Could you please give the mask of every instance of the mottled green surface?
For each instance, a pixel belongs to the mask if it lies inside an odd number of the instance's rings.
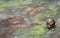
[[[59,4],[60,0],[56,1],[58,0],[7,0],[9,1],[5,0],[1,0],[0,3],[0,18],[5,18],[10,16],[13,15],[24,13],[28,12],[29,14],[29,11],[24,11],[27,9],[25,8],[14,8],[10,7],[11,6],[17,6],[24,5],[35,4],[37,6],[45,6],[46,8],[47,9],[40,11],[42,12],[38,12],[40,13],[34,16],[34,21],[31,22],[36,23],[38,23],[43,24],[38,26],[32,27],[27,28],[29,27],[26,28],[21,28],[15,29],[17,30],[13,32],[10,38],[44,38],[44,36],[48,30],[47,30],[45,22],[49,17],[51,17],[55,19],[59,19],[58,20],[60,19],[60,14],[59,16],[60,12],[60,2]],[[60,22],[59,24],[60,20],[57,24],[58,25],[60,25]],[[9,7],[11,8],[6,8]],[[13,10],[13,11],[12,12],[12,10]]]
[[[45,30],[46,28],[43,23],[43,25],[35,26],[35,27],[29,27],[29,28],[19,28],[11,35],[11,38],[13,37],[13,38],[43,38],[46,31],[47,32],[47,30]],[[44,30],[45,30],[45,31]]]

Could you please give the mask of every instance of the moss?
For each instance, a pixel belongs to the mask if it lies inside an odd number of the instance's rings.
[[[24,5],[31,4],[32,2],[31,1],[33,0],[24,0],[26,1],[20,0],[18,1],[16,0],[12,1],[6,2],[0,2],[0,8],[8,7],[13,6]]]
[[[12,35],[12,37],[15,36],[19,35],[17,36],[23,38],[24,35],[24,38],[34,38],[32,37],[36,38],[40,38],[43,37],[47,30],[46,31],[46,27],[45,22],[44,24],[33,27],[27,28],[18,28]]]

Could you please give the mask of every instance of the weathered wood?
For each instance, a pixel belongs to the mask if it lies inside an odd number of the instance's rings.
[[[29,24],[16,24],[12,25],[10,23],[10,21],[13,21],[14,22],[18,20],[19,22],[22,18],[23,20],[22,16],[14,16],[16,17],[13,17],[9,18],[4,20],[6,21],[1,21],[3,25],[4,25],[10,24],[10,25],[7,26],[9,26],[9,30],[8,28],[4,33],[0,35],[0,38],[9,38],[10,35],[13,31],[14,33],[14,30],[18,29],[16,28],[25,27],[29,27],[39,25],[41,25],[37,23]],[[43,7],[38,7],[36,8],[31,12],[27,14],[26,15],[30,17],[35,15],[40,11],[45,8]]]
[[[18,28],[23,27],[32,27],[37,25],[41,25],[37,23],[33,23],[31,24],[22,24],[12,25],[8,28],[10,29],[7,29],[4,33],[0,35],[0,38],[9,38],[9,37],[11,34],[12,33]]]
[[[8,20],[6,19],[2,20],[0,22],[0,29],[2,27],[6,27],[4,28],[9,27],[9,25],[10,25]]]
[[[8,27],[12,24],[11,23],[19,21],[24,18],[21,16],[14,16],[16,17],[11,17],[0,21],[0,24],[4,27]],[[26,14],[27,18],[29,16],[30,17],[36,15],[38,13],[40,13],[38,12],[44,9],[43,5],[42,7],[38,7],[36,8],[31,12]]]
[[[31,12],[26,14],[26,15],[31,16],[33,16],[39,13],[39,11],[43,10],[44,9],[46,8],[43,6],[42,7],[38,7],[32,10],[34,11]]]
[[[6,28],[10,26],[11,24],[12,26],[12,23],[16,21],[21,21],[19,20],[24,19],[20,16],[16,16],[14,17],[13,17],[1,20],[0,23],[1,26]]]

